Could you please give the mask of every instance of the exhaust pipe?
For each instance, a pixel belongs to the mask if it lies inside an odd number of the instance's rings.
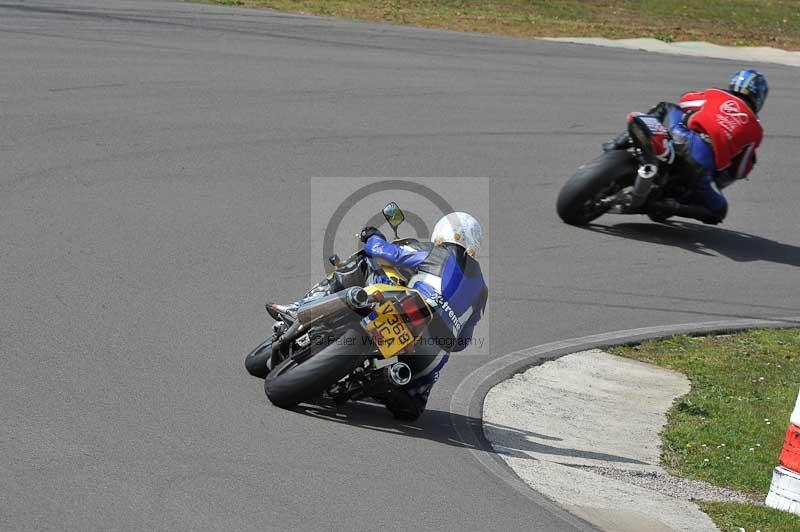
[[[302,305],[297,311],[296,315],[299,322],[304,325],[309,324],[324,316],[348,309],[353,310],[360,310],[366,308],[369,303],[368,295],[363,288],[357,287],[351,287],[327,296],[316,299]]]
[[[631,194],[631,202],[630,206],[636,208],[642,205],[647,198],[653,185],[654,179],[658,172],[658,166],[649,162],[640,166],[637,173],[637,177]]]
[[[386,373],[391,384],[400,387],[406,385],[411,381],[412,373],[410,368],[405,362],[396,362],[396,363],[386,368]]]
[[[345,299],[347,304],[351,309],[358,310],[366,308],[369,303],[369,297],[366,291],[359,287],[352,287],[345,290]]]

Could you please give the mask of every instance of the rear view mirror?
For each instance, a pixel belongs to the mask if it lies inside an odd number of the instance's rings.
[[[397,236],[397,228],[405,219],[404,213],[395,202],[391,202],[385,206],[382,212],[385,218],[394,231],[396,238]]]

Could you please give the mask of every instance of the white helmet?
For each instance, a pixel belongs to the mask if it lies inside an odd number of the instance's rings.
[[[433,230],[431,237],[431,241],[438,245],[447,242],[459,245],[465,249],[469,255],[474,257],[480,249],[482,235],[482,231],[479,221],[468,213],[460,212],[454,212],[445,216],[438,221]]]

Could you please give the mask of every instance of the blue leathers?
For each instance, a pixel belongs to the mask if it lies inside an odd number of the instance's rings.
[[[463,350],[474,341],[473,335],[475,326],[481,318],[487,301],[488,291],[477,261],[470,257],[462,247],[453,244],[435,245],[430,242],[414,242],[399,246],[376,235],[367,240],[364,247],[366,254],[382,263],[410,271],[409,286],[419,291],[437,314],[431,326],[428,341],[408,362],[413,372],[412,381],[403,388],[408,397],[389,397],[386,405],[397,415],[399,409],[405,417],[414,418],[421,414],[427,401],[430,390],[438,378],[438,374],[448,360],[450,352]],[[377,282],[388,282],[384,279]]]
[[[484,310],[488,292],[479,264],[459,246],[448,244],[441,246],[435,246],[429,242],[417,242],[401,246],[391,243],[376,235],[369,238],[365,244],[366,255],[402,269],[412,269],[413,273],[409,281],[409,286],[418,290],[426,299],[430,306],[435,308],[439,319],[445,326],[441,330],[448,338],[442,338],[441,345],[447,351],[460,351],[471,343],[474,327],[480,319]]]
[[[696,180],[689,195],[684,198],[676,198],[684,203],[704,206],[714,215],[720,219],[724,218],[728,208],[727,199],[716,189],[715,180],[717,173],[714,152],[710,143],[703,135],[687,128],[684,121],[685,112],[679,108],[672,108],[666,113],[664,124],[671,133],[677,154],[683,159],[693,173]]]

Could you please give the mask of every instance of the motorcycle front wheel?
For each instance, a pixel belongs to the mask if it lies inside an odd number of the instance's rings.
[[[267,363],[271,359],[273,339],[269,338],[262,343],[247,355],[244,362],[245,367],[249,374],[258,378],[265,378],[268,372]]]
[[[571,225],[585,225],[605,213],[609,207],[600,204],[599,201],[634,183],[638,166],[638,162],[632,154],[624,150],[615,150],[604,153],[593,161],[584,165],[563,185],[556,202],[557,213],[564,222]]]
[[[319,350],[309,356],[291,357],[281,362],[267,374],[264,385],[266,395],[274,405],[283,408],[291,408],[302,402],[318,397],[328,388],[347,375],[364,362],[366,353],[371,347],[362,332],[350,329],[338,338],[322,346],[312,346],[312,349]]]

